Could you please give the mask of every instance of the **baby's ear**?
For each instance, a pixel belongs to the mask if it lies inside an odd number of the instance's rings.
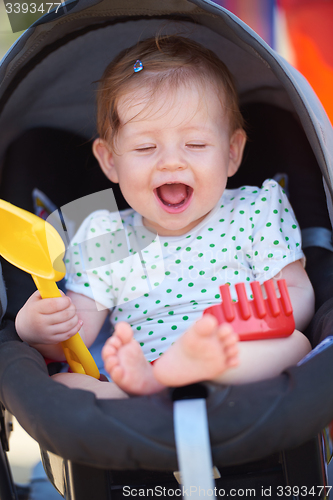
[[[118,178],[116,170],[114,166],[114,155],[108,143],[104,140],[98,137],[94,142],[92,147],[94,156],[95,156],[102,170],[107,177],[111,182],[118,183]]]
[[[228,177],[233,176],[237,171],[241,163],[246,142],[246,135],[245,131],[241,128],[234,131],[230,139],[229,163],[228,170]]]

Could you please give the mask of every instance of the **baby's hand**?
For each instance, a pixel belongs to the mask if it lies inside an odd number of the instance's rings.
[[[77,333],[82,325],[82,321],[79,321],[75,307],[70,298],[62,294],[62,297],[42,299],[39,292],[37,290],[27,301],[17,315],[15,324],[18,334],[22,340],[32,345],[37,344],[57,344],[68,339]]]

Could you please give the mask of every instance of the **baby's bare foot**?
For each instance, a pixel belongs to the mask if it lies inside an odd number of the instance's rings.
[[[139,344],[133,337],[133,333],[129,324],[124,322],[120,322],[116,324],[114,333],[107,341],[102,350],[102,357],[106,370],[110,375],[113,381],[124,391],[129,394],[136,395],[146,395],[158,392],[165,387],[155,380],[153,373],[153,369],[149,362],[146,360]]]
[[[218,325],[216,318],[211,315],[205,315],[190,327],[159,359],[153,366],[154,376],[161,384],[174,387],[193,383],[206,380],[213,380],[229,368],[236,366],[238,363],[238,338],[229,324]]]

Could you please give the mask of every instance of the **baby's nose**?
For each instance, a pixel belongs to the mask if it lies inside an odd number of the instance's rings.
[[[158,167],[163,170],[171,170],[169,171],[181,170],[187,168],[187,163],[181,151],[175,149],[171,149],[173,150],[165,151],[160,160],[158,164]]]

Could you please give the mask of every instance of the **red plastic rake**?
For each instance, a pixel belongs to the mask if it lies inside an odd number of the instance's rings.
[[[280,296],[278,299],[272,279],[264,282],[267,298],[263,298],[261,287],[259,283],[255,281],[250,283],[253,295],[253,300],[248,300],[244,283],[239,283],[235,285],[238,301],[233,303],[230,292],[229,285],[223,285],[220,287],[222,303],[217,305],[212,306],[204,310],[204,314],[211,314],[217,318],[219,324],[226,322],[231,323],[235,332],[237,332],[241,341],[286,337],[292,334],[295,329],[295,323],[293,315],[293,311],[287,287],[285,280],[277,280]]]

